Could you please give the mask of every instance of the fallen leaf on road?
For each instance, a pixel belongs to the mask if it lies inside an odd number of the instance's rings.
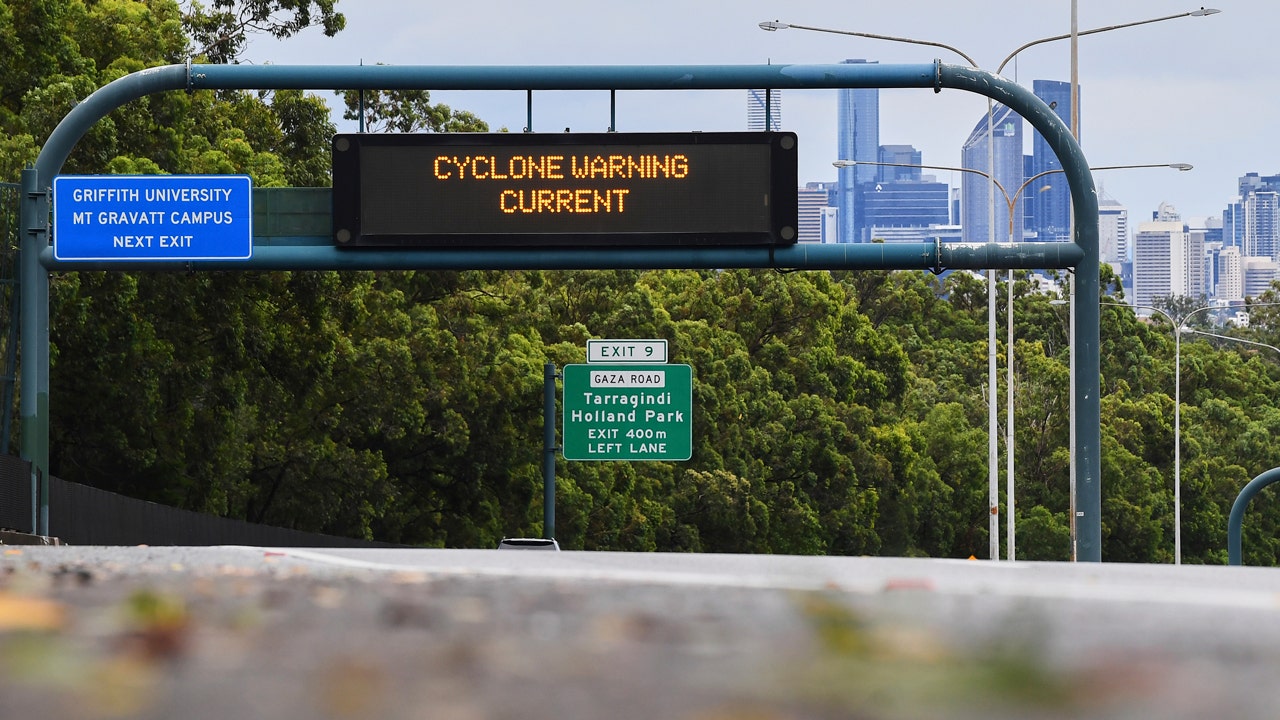
[[[66,621],[65,608],[59,603],[44,599],[21,596],[0,592],[0,632],[19,630],[56,630],[62,628]]]

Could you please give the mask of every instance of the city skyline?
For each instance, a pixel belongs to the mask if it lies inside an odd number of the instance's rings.
[[[731,4],[654,2],[611,6],[568,0],[533,6],[511,5],[499,13],[465,6],[432,6],[429,12],[411,13],[389,0],[338,3],[348,19],[347,30],[329,39],[314,28],[284,42],[258,35],[251,44],[246,60],[282,64],[348,64],[369,63],[465,65],[540,64],[820,64],[858,57],[885,63],[965,62],[944,49],[795,30],[764,33],[756,23],[771,20],[916,38],[953,45],[992,70],[1009,51],[1027,41],[1070,31],[1069,3],[992,0],[962,5],[942,0],[908,0],[895,4],[808,3],[794,8],[752,0]],[[1280,173],[1280,151],[1270,149],[1264,119],[1280,113],[1280,98],[1269,75],[1268,30],[1280,16],[1280,4],[1240,0],[1221,0],[1212,4],[1224,12],[1207,18],[1185,18],[1080,38],[1079,82],[1090,91],[1081,121],[1086,156],[1093,165],[1186,162],[1196,166],[1189,174],[1155,169],[1112,172],[1097,178],[1098,185],[1128,207],[1134,220],[1149,217],[1162,201],[1174,205],[1187,218],[1218,216],[1235,197],[1236,179],[1247,172]],[[956,91],[882,90],[880,144],[910,144],[922,152],[924,163],[957,166],[972,119],[985,110],[986,98]],[[617,92],[617,128],[622,131],[743,130],[742,90],[714,92]],[[836,179],[836,91],[788,91],[784,126],[800,135],[801,183]],[[534,92],[534,130],[604,130],[610,121],[609,93]],[[527,111],[524,92],[434,92],[434,100],[477,113],[495,128],[523,129]],[[1084,29],[1164,16],[1199,7],[1160,0],[1132,0],[1123,4],[1079,0],[1079,28]],[[1028,49],[1003,71],[1029,88],[1033,79],[1069,80],[1069,42],[1060,41]],[[317,91],[334,107],[339,101],[328,91]],[[958,186],[961,178],[939,176],[939,181]],[[1230,117],[1260,119],[1227,125]]]

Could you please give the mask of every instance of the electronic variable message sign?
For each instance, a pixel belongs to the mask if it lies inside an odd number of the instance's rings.
[[[340,134],[333,139],[333,211],[335,244],[344,247],[373,246],[581,246],[614,247],[665,245],[782,245],[797,241],[797,143],[794,133],[692,133],[494,134]]]

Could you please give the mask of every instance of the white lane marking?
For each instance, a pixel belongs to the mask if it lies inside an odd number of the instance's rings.
[[[829,590],[862,594],[896,594],[903,591],[886,590],[886,586],[903,579],[926,581],[927,589],[910,590],[926,595],[1074,600],[1159,605],[1213,607],[1280,611],[1280,589],[1232,589],[1188,582],[1139,584],[1119,578],[1096,577],[1009,582],[983,576],[968,577],[959,582],[952,576],[932,576],[926,572],[865,573],[859,582],[815,570],[772,574],[709,572],[698,570],[674,571],[626,570],[592,567],[551,567],[540,565],[517,567],[496,567],[473,564],[408,564],[361,560],[309,549],[224,546],[256,553],[271,552],[306,561],[353,569],[433,575],[532,578],[607,581],[642,584],[792,590]],[[984,574],[991,568],[1012,569],[1016,564],[983,563],[973,569]],[[563,558],[570,562],[575,553],[570,552]],[[936,560],[940,564],[952,564],[945,560]],[[533,553],[538,551],[506,551]]]
[[[806,590],[826,587],[848,591],[852,588],[842,584],[836,587],[833,581],[824,577],[768,576],[756,574],[725,574],[696,571],[679,572],[674,571],[624,570],[595,568],[530,566],[526,567],[493,567],[473,565],[424,565],[391,563],[362,560],[297,548],[265,548],[242,546],[222,546],[231,549],[242,549],[254,552],[266,551],[313,562],[357,569],[436,575],[544,578],[566,580],[576,579],[627,582],[641,584],[664,584],[721,587],[739,587],[765,589],[791,589]],[[539,552],[535,551],[507,551],[512,552]]]

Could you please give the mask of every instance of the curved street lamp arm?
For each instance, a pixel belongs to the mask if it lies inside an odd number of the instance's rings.
[[[838,160],[833,162],[833,166],[840,168],[862,165],[930,169],[946,171],[969,173],[979,175],[987,179],[997,187],[1003,195],[1011,214],[1017,197],[1017,192],[1011,197],[999,180],[986,171],[970,168],[947,166],[879,162],[847,160]],[[1065,172],[1061,168],[1041,173],[1028,180],[1029,182],[1039,176],[1053,172]]]
[[[1006,191],[998,179],[992,177],[991,173],[975,168],[955,168],[950,165],[915,165],[907,163],[873,163],[869,160],[837,160],[831,164],[838,168],[851,168],[857,165],[875,165],[882,168],[921,168],[927,170],[949,170],[953,173],[971,173],[988,179],[1005,194],[1005,202],[1010,202],[1009,191]],[[1066,170],[1055,169],[1040,174],[1067,172]]]
[[[895,42],[936,47],[950,51],[960,56],[974,68],[981,67],[974,59],[956,47],[939,42],[903,37],[791,24],[778,21],[766,21],[757,24],[762,29],[768,31],[791,28],[811,31],[860,37]],[[1216,14],[1221,10],[1203,7],[1196,10],[1155,18],[1112,25],[1075,32],[1076,37],[1192,16],[1206,16]],[[1062,34],[1030,41],[1018,47],[1006,56],[997,67],[996,74],[1000,74],[1006,65],[1022,51],[1037,45],[1071,38],[1072,34]]]
[[[1167,320],[1176,333],[1180,325],[1169,313],[1157,307],[1146,305],[1132,305],[1127,303],[1100,301],[1099,304],[1103,306],[1108,306],[1126,308],[1133,310],[1140,309],[1150,310],[1157,313]]]
[[[1192,16],[1206,16],[1219,13],[1220,10],[1208,8],[1200,8],[1200,9],[1172,15],[1084,30],[1076,33],[1077,37],[1169,20]],[[1000,74],[1005,66],[1022,51],[1037,45],[1071,38],[1072,34],[1063,34],[1054,36],[1037,39],[1021,45],[1006,56],[997,67],[996,73]]]
[[[942,43],[931,41],[869,33],[799,25],[774,21],[758,23],[761,28],[770,31],[787,28],[861,37],[902,43],[931,46],[941,48],[952,52],[963,58],[972,67],[976,69],[980,67],[976,61],[964,52],[952,46]]]
[[[1181,171],[1190,171],[1194,166],[1188,163],[1159,163],[1157,164],[1142,164],[1107,166],[1090,167],[1090,172],[1109,170],[1151,168],[1169,168]],[[1025,188],[1035,180],[1046,175],[1065,172],[1061,169],[1052,169],[1041,172],[1026,179],[1014,194],[1013,198],[1014,202]]]
[[[1204,307],[1196,308],[1181,317],[1180,321],[1178,324],[1179,331],[1182,331],[1182,329],[1190,318],[1195,315],[1205,311],[1215,309],[1214,306],[1206,306]],[[1194,332],[1190,327],[1186,329]]]
[[[1236,337],[1218,334],[1192,328],[1188,328],[1184,331],[1191,334],[1196,334],[1226,340],[1233,341],[1269,349],[1280,354],[1280,348],[1267,344]]]
[[[1124,303],[1103,301],[1098,304],[1106,306],[1123,307],[1134,309],[1144,309],[1156,312],[1163,316],[1175,328],[1175,332],[1180,332],[1185,326],[1187,321],[1193,316],[1202,312],[1215,309],[1226,310],[1231,308],[1220,306],[1204,306],[1196,308],[1176,320],[1169,312],[1150,305],[1135,305]],[[1273,303],[1257,303],[1249,305],[1245,308],[1280,306],[1280,302]],[[1188,332],[1198,332],[1204,334],[1211,334],[1189,328],[1184,328]]]
[[[947,166],[848,160],[837,160],[832,163],[836,168],[853,167],[860,164],[865,165],[928,169],[957,172],[966,172],[979,175],[991,181],[1003,194],[1011,214],[1018,199],[1029,184],[1046,175],[1066,172],[1060,168],[1043,171],[1026,179],[1011,196],[998,180],[987,172],[973,168]],[[1148,168],[1170,168],[1182,171],[1192,170],[1193,166],[1187,163],[1156,163],[1152,164],[1140,164],[1091,167],[1090,171]]]

